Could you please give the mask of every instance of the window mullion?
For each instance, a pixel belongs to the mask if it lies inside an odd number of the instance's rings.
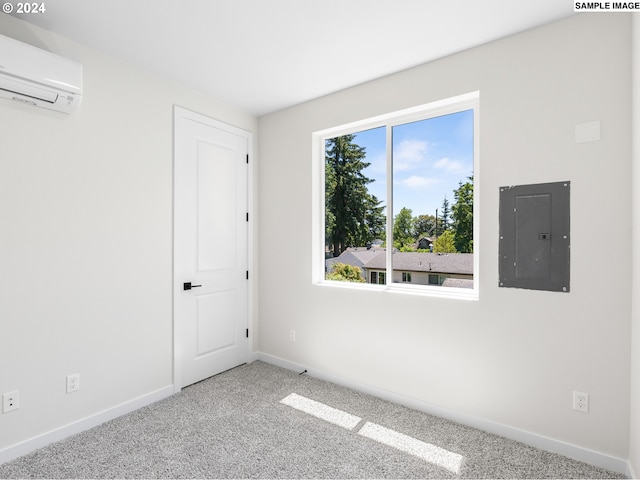
[[[386,128],[386,175],[387,181],[386,190],[387,194],[386,223],[386,243],[387,247],[386,252],[386,284],[390,286],[393,282],[393,251],[394,247],[393,234],[393,142],[392,133],[393,129],[391,125],[387,123]]]

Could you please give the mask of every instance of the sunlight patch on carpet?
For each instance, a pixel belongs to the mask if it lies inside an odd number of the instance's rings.
[[[416,439],[412,437],[370,422],[366,422],[362,428],[357,432],[361,435],[415,456],[436,465],[446,469],[456,474],[460,472],[464,459],[462,455],[456,454],[447,450],[425,442]]]
[[[343,411],[305,397],[293,393],[282,399],[280,402],[293,408],[314,416],[333,424],[340,426],[349,430],[353,429],[362,419]]]
[[[361,422],[362,418],[294,393],[292,393],[279,402],[283,404],[356,433],[360,435],[414,456],[433,464],[446,469],[458,475],[464,461],[464,457],[440,447],[422,441],[410,436],[368,421],[358,430],[353,430]]]

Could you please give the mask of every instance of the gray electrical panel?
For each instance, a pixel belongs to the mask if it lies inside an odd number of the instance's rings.
[[[562,182],[504,187],[500,187],[499,228],[499,286],[551,291],[570,292],[570,181]]]

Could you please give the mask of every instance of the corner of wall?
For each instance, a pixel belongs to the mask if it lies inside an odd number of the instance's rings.
[[[637,248],[632,248],[632,307],[631,312],[632,332],[631,339],[630,414],[629,428],[630,432],[629,445],[629,473],[632,478],[637,478],[640,473],[640,297],[636,294],[640,286],[640,253],[637,247],[640,243],[640,192],[638,188],[640,184],[640,35],[640,16],[632,14],[632,139],[632,245]]]

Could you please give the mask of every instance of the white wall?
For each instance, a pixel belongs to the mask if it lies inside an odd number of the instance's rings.
[[[158,78],[4,14],[0,18],[0,33],[81,62],[84,67],[84,96],[80,110],[68,116],[0,99],[0,393],[20,390],[20,410],[0,416],[0,462],[9,447],[137,399],[151,398],[172,384],[173,343],[172,330],[172,215],[173,107],[175,103],[253,132],[258,124],[253,116],[173,83]],[[69,373],[81,374],[81,391],[70,395],[65,394],[65,378]]]
[[[260,350],[266,355],[292,362],[327,375],[397,393],[454,412],[580,447],[624,464],[629,452],[629,422],[631,234],[630,15],[580,15],[260,118],[259,122],[260,154]],[[480,301],[468,302],[312,285],[312,204],[311,132],[476,90],[480,90],[480,172],[476,173],[480,186]],[[501,185],[571,180],[571,292],[567,294],[498,288],[498,192]],[[573,137],[576,123],[601,120],[602,138],[597,142],[576,144]],[[590,393],[590,413],[572,411],[573,389]],[[318,68],[330,68],[330,56],[318,60]],[[297,342],[289,342],[289,329],[296,329]]]
[[[632,425],[629,429],[631,302],[631,240],[630,125],[630,16],[624,15],[582,15],[500,41],[262,118],[260,122],[260,277],[260,351],[337,376],[384,389],[459,412],[631,461],[637,473],[640,469],[639,359],[638,310],[634,307],[634,352]],[[257,121],[247,113],[148,74],[7,15],[0,18],[0,33],[79,61],[85,68],[85,96],[80,110],[68,116],[0,100],[0,391],[21,390],[21,410],[0,416],[0,456],[16,444],[165,389],[172,381],[171,255],[172,105],[177,104],[255,132]],[[481,262],[479,303],[326,288],[311,285],[311,131],[479,89],[481,93]],[[499,185],[560,180],[572,181],[572,292],[561,294],[497,288],[497,202]],[[592,120],[602,121],[602,141],[577,145],[573,141],[574,124]],[[591,393],[591,412],[587,415],[571,411],[571,392],[574,388]],[[81,391],[68,396],[63,391],[66,374],[81,373]],[[606,227],[606,251],[598,250],[593,242]],[[290,328],[297,330],[297,343],[288,342]],[[605,264],[609,275],[593,274]],[[640,273],[637,261],[632,269],[636,279]]]
[[[633,15],[632,25],[633,31],[632,37],[633,41],[632,51],[633,73],[632,79],[633,91],[633,128],[632,181],[634,186],[632,199],[633,217],[633,248],[632,317],[632,351],[631,386],[630,451],[629,456],[635,479],[640,475],[640,289],[640,252],[637,248],[640,244],[640,110],[640,16]]]

